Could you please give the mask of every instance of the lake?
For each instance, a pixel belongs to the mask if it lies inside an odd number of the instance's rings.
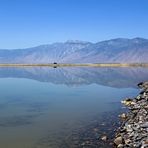
[[[105,135],[112,136],[114,130],[118,125],[118,115],[123,109],[121,105],[121,100],[127,97],[132,97],[138,94],[137,83],[148,80],[148,69],[140,67],[134,68],[109,68],[69,67],[65,68],[37,67],[4,67],[0,69],[0,143],[0,148],[79,148],[86,146],[86,148],[95,148],[97,144],[100,147],[109,147],[103,142],[101,142],[100,138],[103,134]],[[95,146],[90,146],[92,142]]]

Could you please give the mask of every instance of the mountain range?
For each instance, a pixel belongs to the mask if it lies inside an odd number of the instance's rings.
[[[53,62],[62,63],[148,63],[148,39],[140,38],[127,39],[125,38],[115,38],[117,39],[113,39],[99,42],[95,43],[79,41],[69,41],[62,43],[56,43],[29,48],[23,49],[11,49],[13,50],[1,49],[0,52],[0,63],[29,63],[27,64],[34,63],[55,63]]]

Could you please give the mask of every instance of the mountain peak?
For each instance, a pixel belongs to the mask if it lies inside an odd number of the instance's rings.
[[[148,42],[148,40],[143,38],[137,37],[132,39],[131,40],[135,43],[141,43]]]
[[[71,44],[87,44],[91,42],[77,40],[68,40],[64,43]]]

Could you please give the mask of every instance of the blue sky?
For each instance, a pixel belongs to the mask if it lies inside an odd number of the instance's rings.
[[[80,40],[89,41],[95,42],[108,39],[121,37],[128,38],[139,37],[148,38],[148,0],[0,0],[0,48],[21,48],[30,47],[42,44],[46,44],[54,42],[61,42],[72,39],[76,40]]]

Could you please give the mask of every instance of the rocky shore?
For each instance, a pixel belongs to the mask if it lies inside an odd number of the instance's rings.
[[[115,147],[120,148],[148,148],[148,82],[142,82],[138,84],[138,86],[141,90],[141,91],[138,96],[132,99],[130,98],[128,98],[121,102],[130,110],[126,113],[124,113],[120,115],[121,120],[123,121],[115,136],[114,143]]]

